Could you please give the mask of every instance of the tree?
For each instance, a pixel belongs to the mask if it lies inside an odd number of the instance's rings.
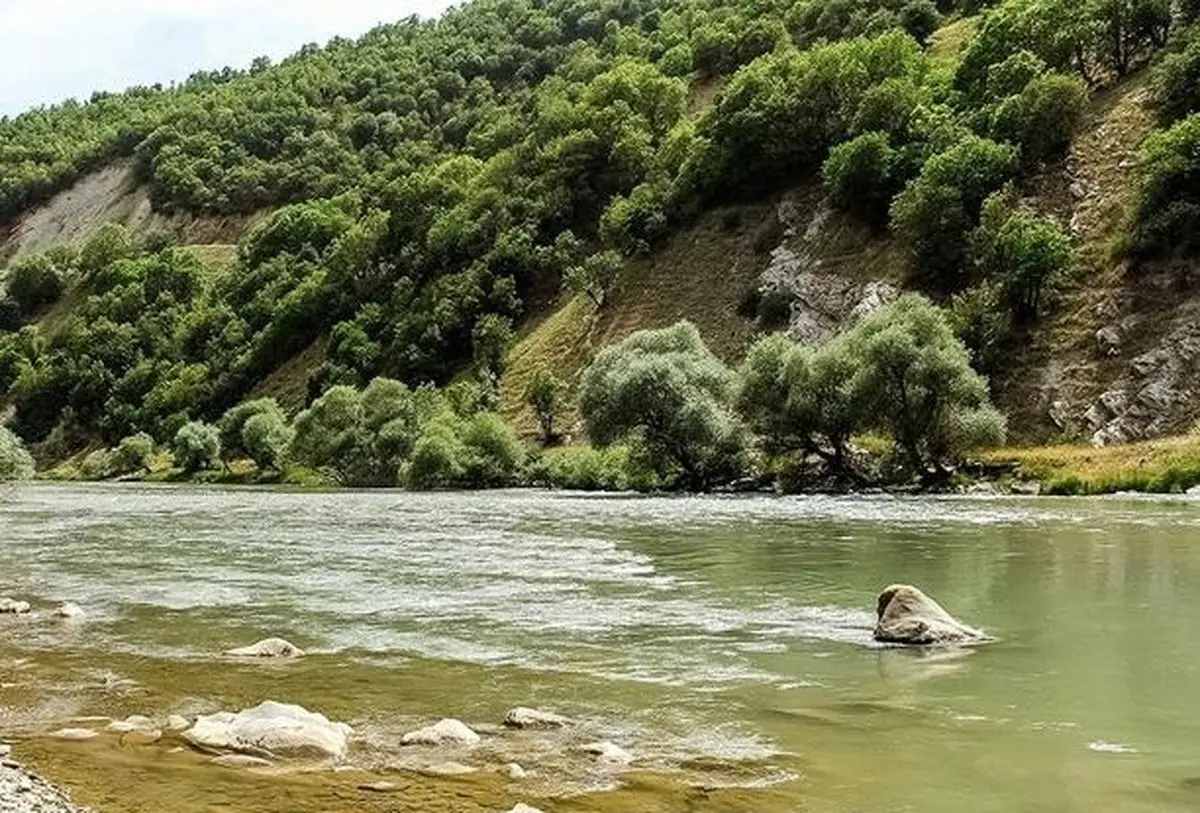
[[[590,255],[580,264],[567,269],[563,280],[572,292],[586,295],[598,310],[603,308],[624,264],[622,258],[617,252],[609,250]]]
[[[1200,114],[1193,114],[1165,130],[1152,134],[1142,146],[1138,164],[1139,194],[1133,238],[1135,251],[1143,258],[1167,255],[1189,256],[1200,250]]]
[[[685,488],[701,490],[733,479],[742,472],[743,430],[730,411],[734,380],[732,372],[711,353],[692,324],[683,321],[668,329],[639,331],[617,345],[602,350],[582,376],[580,407],[590,438],[602,447],[635,436],[641,437],[659,473],[676,478]]]
[[[1187,39],[1182,47],[1164,55],[1154,70],[1153,78],[1155,99],[1167,120],[1177,120],[1194,113],[1200,113],[1200,30],[1196,34]]]
[[[243,426],[241,444],[261,471],[281,469],[294,435],[293,431],[283,418],[281,413],[271,412],[261,412],[250,417]]]
[[[278,424],[287,425],[287,419],[275,398],[261,398],[245,402],[232,408],[218,421],[217,426],[220,433],[221,448],[224,459],[229,461],[248,456],[255,457],[244,443],[244,429],[249,421],[259,415],[271,415]]]
[[[896,198],[891,207],[892,226],[910,245],[918,272],[943,290],[952,291],[959,287],[967,242],[966,234],[974,226],[985,198],[1014,176],[1018,155],[1013,148],[976,136],[967,136],[927,162],[916,179]]]
[[[0,482],[30,479],[34,474],[34,461],[19,437],[0,424]]]
[[[834,147],[824,165],[823,176],[833,204],[837,208],[857,214],[869,223],[880,225],[886,222],[889,203],[903,185],[897,183],[895,172],[898,156],[889,143],[888,134],[880,132],[869,132]]]
[[[109,463],[114,474],[130,474],[149,469],[155,449],[154,439],[146,433],[142,432],[124,438],[110,456]]]
[[[855,385],[874,423],[893,437],[910,472],[927,479],[945,476],[945,466],[958,459],[964,451],[983,445],[1003,443],[1005,432],[1004,418],[989,404],[987,382],[971,368],[967,352],[954,335],[944,314],[920,295],[909,294],[861,322],[846,339],[861,362]]]
[[[105,224],[84,243],[80,253],[79,264],[81,272],[87,277],[94,274],[119,260],[128,258],[135,253],[135,242],[128,229],[119,223],[111,222]]]
[[[66,287],[61,271],[57,269],[49,256],[45,254],[37,254],[19,260],[10,269],[7,276],[7,293],[18,305],[23,316],[27,318],[34,316],[40,309],[57,301]]]
[[[564,386],[563,382],[549,370],[541,368],[534,376],[526,395],[526,399],[538,418],[543,445],[551,445],[555,440],[554,423],[559,407],[559,403]]]
[[[981,223],[974,240],[976,253],[986,277],[999,281],[1002,298],[1017,325],[1026,324],[1036,319],[1039,314],[1045,291],[1064,276],[1075,257],[1070,238],[1056,221],[1040,216],[1016,205],[1011,195],[996,193],[985,202]]]
[[[190,422],[183,425],[175,435],[173,449],[176,466],[186,473],[215,468],[220,464],[221,456],[220,433],[216,427],[202,422]]]

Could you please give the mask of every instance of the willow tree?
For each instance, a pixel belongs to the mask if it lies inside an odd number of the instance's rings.
[[[23,480],[31,478],[35,469],[33,460],[20,438],[5,427],[0,425],[0,482]]]

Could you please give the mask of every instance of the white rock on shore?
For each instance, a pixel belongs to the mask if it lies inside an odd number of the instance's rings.
[[[469,746],[478,744],[481,739],[479,735],[460,721],[453,719],[443,719],[437,723],[405,734],[401,740],[401,745],[422,745],[435,746],[454,745]]]
[[[268,638],[252,645],[228,650],[224,654],[229,656],[240,657],[271,658],[285,659],[303,657],[305,652],[289,642],[281,638]]]
[[[180,735],[194,746],[205,750],[244,753],[256,756],[273,756],[299,758],[341,758],[345,756],[349,736],[354,732],[348,725],[331,721],[323,715],[305,710],[300,706],[267,701],[258,706],[238,713],[222,712],[197,718],[194,726]]]
[[[39,777],[22,769],[18,764],[6,759],[0,765],[0,808],[6,813],[88,813],[88,809],[72,804],[68,796]]]

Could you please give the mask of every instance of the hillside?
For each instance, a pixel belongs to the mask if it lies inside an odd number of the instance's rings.
[[[578,437],[578,376],[598,351],[641,330],[690,320],[722,361],[735,367],[757,335],[781,329],[803,344],[818,346],[913,288],[941,303],[1007,416],[1013,441],[1089,439],[1111,444],[1180,432],[1199,420],[1200,338],[1194,335],[1200,297],[1191,279],[1198,223],[1191,142],[1199,103],[1189,80],[1200,61],[1194,9],[1101,9],[1049,39],[1045,23],[1065,19],[1061,0],[1009,0],[982,11],[927,3],[717,2],[677,0],[595,6],[479,0],[434,21],[409,20],[250,70],[204,73],[168,90],[142,88],[0,120],[0,256],[8,295],[0,306],[0,387],[12,426],[48,461],[144,432],[165,443],[189,420],[213,420],[246,398],[273,397],[292,415],[335,385],[362,387],[380,375],[417,385],[496,380],[500,413],[532,439],[537,426],[525,396],[538,373],[551,371],[567,384],[564,426]]]

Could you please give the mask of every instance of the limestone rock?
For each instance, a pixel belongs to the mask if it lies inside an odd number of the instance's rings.
[[[300,758],[340,758],[345,756],[349,736],[354,732],[348,725],[331,721],[323,715],[305,710],[300,706],[267,701],[258,706],[235,714],[224,712],[200,717],[182,736],[196,747],[207,750]]]
[[[401,740],[401,745],[427,745],[431,746],[460,745],[468,746],[478,744],[481,738],[477,733],[458,720],[452,719],[443,719],[437,723],[405,734]]]
[[[69,622],[80,622],[86,620],[86,614],[78,605],[68,602],[60,605],[53,613],[54,617]]]
[[[989,639],[980,631],[960,623],[935,601],[915,587],[907,585],[891,585],[880,594],[877,604],[878,619],[874,632],[875,639],[882,642],[915,645],[962,644],[980,643]]]
[[[223,767],[240,768],[270,767],[274,764],[266,759],[245,754],[226,754],[212,759],[211,762]]]
[[[542,813],[542,811],[536,808],[527,805],[523,803],[519,803],[514,807],[510,809],[507,813]]]
[[[174,714],[168,716],[165,727],[169,731],[182,731],[189,728],[191,724],[186,718],[179,715]]]
[[[421,769],[421,773],[433,776],[445,776],[449,777],[473,774],[477,772],[476,768],[457,762],[449,761],[427,765]]]
[[[64,728],[52,733],[51,736],[57,739],[73,741],[83,741],[92,739],[99,736],[98,732],[90,729],[78,728]]]
[[[358,790],[379,793],[389,793],[397,791],[400,788],[394,783],[386,781],[381,781],[358,786]]]
[[[279,658],[296,658],[306,655],[303,651],[286,640],[279,638],[268,638],[252,645],[228,650],[224,654],[237,657]]]
[[[10,598],[0,598],[0,614],[26,614],[30,612],[31,608],[28,602],[14,600]]]
[[[566,727],[572,722],[567,718],[552,712],[524,707],[518,707],[509,711],[506,715],[503,722],[504,726],[517,729],[552,729]]]
[[[159,735],[160,733],[154,721],[148,717],[140,715],[133,715],[123,720],[113,721],[107,725],[106,730],[111,733],[123,734],[130,733],[136,733],[148,735]]]
[[[579,750],[596,758],[598,763],[610,765],[629,765],[633,760],[633,756],[617,745],[609,741],[602,741],[582,745]]]
[[[501,772],[510,779],[518,780],[527,778],[528,773],[519,763],[508,763],[501,768]]]

